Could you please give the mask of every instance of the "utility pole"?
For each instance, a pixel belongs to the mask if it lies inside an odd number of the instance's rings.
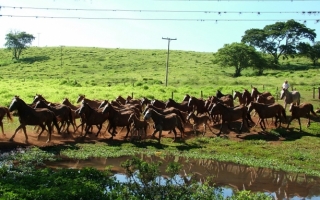
[[[165,38],[161,37],[163,38],[161,39],[168,40],[168,47],[167,54],[166,69],[166,73],[165,84],[167,87],[168,79],[168,74],[169,60],[169,55],[170,41],[173,40],[178,40],[175,38],[176,39],[169,38]]]
[[[61,44],[61,69],[62,67],[62,48],[63,46]]]

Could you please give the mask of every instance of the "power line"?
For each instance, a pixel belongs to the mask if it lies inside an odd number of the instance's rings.
[[[63,16],[65,17],[49,16],[32,16],[12,15],[0,15],[0,17],[7,17],[28,18],[36,18],[57,19],[73,19],[94,20],[127,20],[148,21],[187,21],[204,22],[208,21],[209,22],[230,21],[264,21],[268,22],[287,21],[293,19],[255,19],[219,19],[201,18],[195,19],[197,18],[123,18],[103,17],[69,17]],[[320,20],[320,19],[295,19],[295,21],[305,22],[309,21],[313,21],[317,24]]]
[[[219,14],[227,14],[231,13],[240,14],[277,14],[275,13],[282,14],[320,14],[320,11],[261,11],[224,11],[204,10],[152,10],[132,9],[84,9],[64,8],[54,8],[34,7],[23,7],[5,6],[1,6],[0,8],[19,9],[26,9],[47,10],[53,10],[74,11],[92,11],[97,12],[95,11],[108,12],[151,12],[158,13],[162,12],[167,13],[173,12],[171,13],[204,13],[208,14],[212,13]]]

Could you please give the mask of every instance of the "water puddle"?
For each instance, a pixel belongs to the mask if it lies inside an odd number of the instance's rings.
[[[154,155],[150,156],[140,155],[138,157],[144,161],[153,162],[161,161],[162,163],[160,169],[164,176],[166,175],[165,170],[169,162],[177,162],[183,165],[183,170],[179,173],[183,176],[192,173],[196,175],[191,177],[198,182],[204,182],[207,177],[211,176],[215,185],[223,188],[224,197],[231,196],[233,192],[241,190],[249,190],[253,192],[263,192],[271,195],[276,199],[312,199],[310,200],[320,199],[320,178],[316,177],[308,176],[304,174],[293,173],[289,173],[262,168],[249,167],[232,163],[213,161],[215,160],[197,159],[188,159],[176,156],[171,156],[161,157]],[[72,168],[79,169],[85,167],[92,167],[102,171],[108,166],[112,166],[111,169],[115,174],[116,178],[120,181],[126,181],[125,170],[119,165],[131,157],[110,158],[93,158],[85,160],[77,160],[63,159],[60,161],[46,163],[47,166],[53,168]]]

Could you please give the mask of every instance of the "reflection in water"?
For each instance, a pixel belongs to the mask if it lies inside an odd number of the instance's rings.
[[[165,169],[170,162],[177,162],[182,164],[183,168],[181,172],[182,177],[186,177],[193,173],[192,179],[201,182],[205,181],[208,177],[212,177],[212,182],[217,186],[225,188],[225,191],[230,191],[226,188],[230,188],[234,191],[243,190],[249,190],[253,192],[264,192],[272,195],[276,199],[299,199],[303,198],[312,199],[316,199],[320,198],[320,178],[316,177],[307,176],[303,174],[299,174],[289,173],[262,168],[249,167],[232,163],[220,162],[214,160],[202,159],[191,159],[175,156],[169,156],[163,157],[155,156],[139,155],[138,157],[144,161],[153,162],[161,161],[163,163],[160,167],[161,172],[166,176]],[[74,168],[93,167],[99,170],[104,170],[108,166],[112,166],[111,171],[122,174],[126,171],[119,165],[131,157],[125,155],[125,157],[113,158],[93,158],[86,160],[69,160],[63,159],[62,161],[50,162],[46,163],[48,167],[57,168]],[[124,175],[120,175],[116,178],[120,178],[124,179]]]

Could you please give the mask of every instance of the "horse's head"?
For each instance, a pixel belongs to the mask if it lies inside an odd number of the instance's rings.
[[[150,119],[150,118],[152,114],[152,110],[150,109],[148,109],[145,113],[143,119],[146,120]]]
[[[188,95],[187,93],[183,99],[183,101],[189,101],[190,97],[189,93]]]
[[[10,112],[11,112],[18,109],[19,100],[20,100],[19,96],[14,96],[14,98],[13,98],[11,103],[10,104],[9,108],[8,108]]]
[[[251,96],[251,98],[256,98],[258,91],[256,87],[252,87]]]
[[[234,91],[233,98],[234,100],[241,95],[240,92],[236,91]]]
[[[62,104],[66,104],[65,105],[69,103],[70,103],[68,98],[64,98],[62,102]]]
[[[149,109],[152,105],[150,105],[150,104],[146,106],[144,112],[143,110],[143,115],[146,115],[144,114],[148,111],[146,110],[150,110]]]
[[[83,100],[81,103],[81,105],[79,109],[79,113],[80,115],[85,113],[86,109],[87,103],[86,104]]]
[[[79,103],[83,100],[85,99],[85,95],[81,95],[81,94],[78,96],[77,103]]]
[[[104,107],[108,102],[108,100],[103,100],[105,101],[102,101],[98,108],[99,109]]]
[[[247,107],[248,109],[248,113],[250,113],[254,108],[255,102],[251,101],[248,105]]]
[[[258,95],[256,101],[256,102],[260,103],[264,103],[264,99],[262,98],[265,98],[261,95]]]

